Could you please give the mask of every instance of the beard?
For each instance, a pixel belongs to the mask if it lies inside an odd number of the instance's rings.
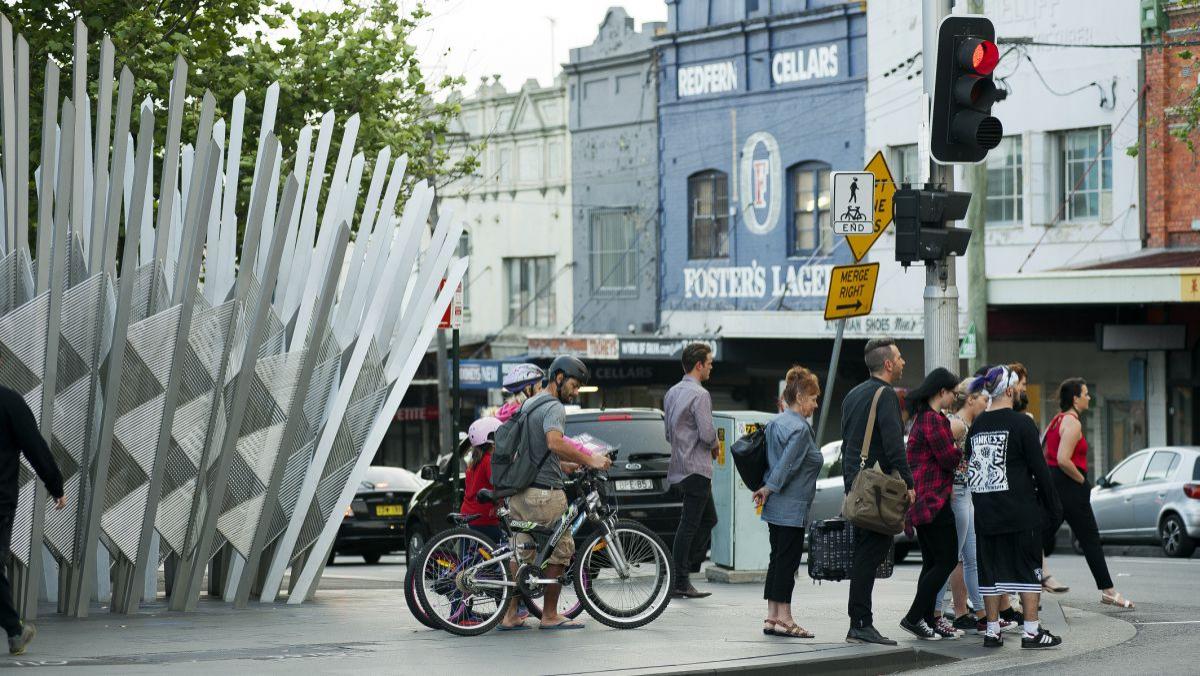
[[[1014,411],[1021,412],[1027,409],[1029,402],[1028,394],[1022,390],[1018,395],[1014,401]]]

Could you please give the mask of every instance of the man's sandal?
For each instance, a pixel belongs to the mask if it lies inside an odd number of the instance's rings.
[[[782,623],[775,623],[776,631],[774,631],[774,635],[782,637],[808,639],[816,638],[814,634],[796,624],[787,625]],[[778,628],[783,628],[783,631],[778,631]]]

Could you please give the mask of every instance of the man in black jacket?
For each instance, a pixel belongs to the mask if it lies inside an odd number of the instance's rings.
[[[55,510],[66,506],[62,476],[50,451],[39,430],[33,413],[19,393],[0,385],[0,562],[6,561],[9,553],[15,512],[18,500],[18,476],[22,453],[55,500]],[[7,633],[10,651],[14,655],[21,655],[36,633],[36,629],[32,623],[23,623],[13,602],[11,585],[6,575],[4,566],[0,564],[0,625]]]
[[[842,403],[842,458],[845,490],[848,494],[861,466],[871,466],[878,462],[883,472],[898,471],[908,487],[910,504],[914,501],[913,480],[907,461],[899,399],[892,386],[901,380],[905,363],[894,340],[888,337],[869,340],[864,351],[864,361],[872,377],[850,390]],[[872,595],[876,570],[886,557],[894,537],[857,527],[851,573],[848,608],[851,625],[846,642],[897,645],[895,641],[881,635],[873,626]],[[861,452],[874,395],[882,388],[883,392],[877,405],[875,425],[865,465],[862,464]]]

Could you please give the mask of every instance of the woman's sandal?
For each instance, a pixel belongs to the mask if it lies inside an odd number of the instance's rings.
[[[774,635],[782,637],[809,639],[816,638],[814,634],[796,624],[786,625],[778,622],[774,624],[777,628],[782,627],[784,631],[775,630]]]
[[[765,635],[771,636],[778,635],[774,628],[776,625],[775,620],[766,619],[762,620],[764,625],[761,632]]]
[[[1044,591],[1048,593],[1057,594],[1068,592],[1070,588],[1066,586],[1059,584],[1052,576],[1048,575],[1041,579],[1041,584]]]
[[[1116,592],[1112,595],[1102,592],[1101,603],[1105,605],[1110,605],[1125,609],[1135,609],[1135,604],[1122,596],[1119,592]]]

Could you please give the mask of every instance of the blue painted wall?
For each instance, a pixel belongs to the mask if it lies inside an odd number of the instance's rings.
[[[866,57],[866,17],[862,3],[765,0],[668,0],[670,33],[660,36],[659,145],[661,220],[659,281],[662,313],[678,310],[814,310],[823,308],[829,266],[853,261],[843,241],[828,256],[820,252],[793,256],[787,170],[804,161],[825,163],[833,170],[861,170],[863,164]],[[724,172],[730,180],[729,256],[722,259],[688,259],[688,176],[710,168]],[[757,3],[758,11],[745,12]]]

